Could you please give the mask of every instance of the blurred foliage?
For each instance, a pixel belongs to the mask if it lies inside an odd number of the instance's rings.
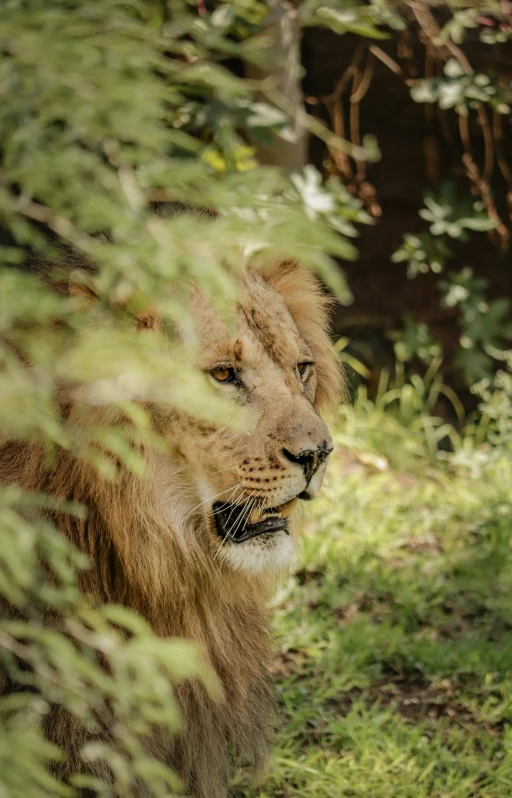
[[[424,364],[429,364],[440,355],[441,351],[440,345],[433,337],[426,324],[418,323],[410,316],[406,315],[404,319],[404,327],[399,333],[395,333],[395,340],[394,350],[398,361],[402,363],[407,362],[417,356]]]
[[[493,360],[503,359],[506,342],[512,339],[512,324],[510,320],[510,300],[504,297],[490,301],[486,294],[488,281],[483,278],[475,278],[470,268],[466,267],[458,272],[450,272],[438,283],[442,306],[459,310],[460,346],[454,362],[461,370],[467,384],[471,385],[489,374]],[[408,275],[411,279],[429,271],[441,274],[454,255],[448,244],[449,239],[464,241],[469,239],[469,232],[484,232],[495,229],[496,223],[484,212],[482,202],[457,198],[454,184],[448,183],[443,186],[439,195],[429,195],[425,197],[425,207],[418,214],[430,223],[429,232],[417,235],[404,234],[403,245],[391,256],[394,263],[406,262],[408,266]],[[440,350],[424,325],[418,325],[407,316],[402,334],[398,336],[395,352],[399,360],[409,360],[417,356],[425,363]]]
[[[500,360],[504,359],[506,342],[512,340],[512,323],[510,319],[510,301],[504,297],[490,301],[486,298],[485,289],[488,282],[484,279],[475,279],[470,269],[467,268],[440,283],[443,304],[447,307],[457,307],[460,311],[460,325],[461,329],[460,348],[455,361],[462,368],[469,386],[489,373],[493,357]]]
[[[380,29],[379,25],[387,25],[398,30],[403,29],[404,23],[400,16],[393,11],[392,5],[385,2],[372,2],[366,5],[355,2],[340,2],[336,0],[329,2],[322,0],[304,0],[298,7],[298,16],[303,26],[323,26],[339,34],[352,33],[358,36],[379,39],[387,38],[387,33]]]
[[[512,442],[512,350],[504,353],[505,369],[500,369],[492,379],[487,378],[473,385],[472,390],[481,400],[479,408],[481,412],[481,417],[476,428],[476,437],[478,442],[486,439],[495,447],[492,451],[494,456],[499,455],[503,450],[511,452]]]
[[[413,278],[420,274],[429,272],[440,273],[443,269],[447,260],[452,254],[446,243],[428,233],[416,234],[404,234],[402,246],[394,252],[391,259],[395,263],[406,262],[408,277]]]
[[[469,199],[462,200],[457,198],[453,184],[449,183],[443,186],[438,197],[431,195],[425,197],[425,208],[419,211],[419,215],[430,223],[430,231],[433,236],[446,236],[456,239],[467,240],[467,230],[476,231],[487,231],[495,228],[495,222],[482,212],[483,208],[482,202],[473,202]]]
[[[485,74],[468,74],[464,68],[457,59],[453,58],[447,61],[444,67],[444,78],[421,79],[416,81],[410,92],[415,102],[436,103],[443,109],[455,108],[460,113],[467,115],[469,108],[476,108],[482,103],[486,103],[499,114],[510,114],[510,106],[507,101],[510,96],[510,89],[501,87],[498,77]],[[454,30],[445,28],[447,38],[453,38]]]

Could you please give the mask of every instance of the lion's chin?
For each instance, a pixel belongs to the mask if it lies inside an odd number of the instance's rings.
[[[293,561],[295,553],[295,546],[293,537],[283,530],[260,535],[256,538],[247,541],[242,545],[228,543],[219,550],[219,557],[225,564],[234,569],[244,571],[249,574],[254,575],[278,573],[289,569]]]

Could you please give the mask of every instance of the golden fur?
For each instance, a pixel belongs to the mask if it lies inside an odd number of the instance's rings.
[[[268,671],[272,652],[266,603],[275,573],[289,563],[293,540],[282,532],[261,536],[239,545],[226,540],[221,546],[213,519],[211,498],[219,494],[233,502],[257,495],[268,508],[284,504],[305,489],[304,472],[282,455],[284,450],[299,451],[328,443],[328,431],[316,411],[329,409],[339,400],[341,384],[340,368],[327,335],[327,303],[314,276],[291,262],[248,273],[242,280],[235,337],[230,332],[207,299],[198,290],[192,299],[201,343],[199,366],[207,372],[227,361],[244,373],[243,402],[254,411],[255,431],[223,430],[175,411],[154,413],[154,424],[171,445],[171,455],[146,450],[147,472],[142,478],[125,471],[117,482],[105,481],[92,467],[61,450],[49,473],[45,468],[41,450],[9,443],[0,450],[0,481],[15,482],[28,489],[83,503],[89,509],[86,521],[62,513],[55,517],[62,532],[90,557],[92,567],[82,576],[82,587],[98,601],[120,603],[143,614],[158,635],[186,637],[200,644],[223,689],[222,700],[212,700],[197,682],[181,686],[178,691],[185,729],[171,750],[161,750],[158,755],[178,771],[194,798],[226,798],[234,765],[244,765],[257,772],[264,766],[274,707]],[[68,752],[67,771],[79,770],[84,733],[71,717],[55,707],[47,717],[47,734]],[[300,360],[315,361],[302,383],[294,364]],[[240,397],[233,386],[218,385],[218,390]]]

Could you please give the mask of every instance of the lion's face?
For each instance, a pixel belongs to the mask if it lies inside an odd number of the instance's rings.
[[[202,514],[208,530],[207,541],[212,557],[233,567],[256,572],[286,566],[294,549],[290,532],[291,515],[299,500],[312,499],[320,486],[328,457],[332,449],[332,438],[317,411],[319,403],[335,392],[339,378],[325,331],[325,312],[316,284],[311,276],[295,267],[287,266],[269,275],[249,274],[244,280],[235,322],[229,329],[199,290],[194,297],[194,309],[198,327],[200,360],[198,364],[218,390],[235,406],[243,405],[250,413],[254,422],[250,432],[207,425],[181,413],[172,418],[172,440],[194,481],[198,500],[191,513]]]

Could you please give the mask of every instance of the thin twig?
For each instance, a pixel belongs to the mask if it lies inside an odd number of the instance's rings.
[[[337,97],[332,103],[332,112],[331,119],[335,133],[341,138],[345,139],[345,128],[344,119],[343,102],[341,97]],[[354,176],[350,164],[350,160],[345,152],[338,150],[333,150],[330,154],[339,172],[349,180],[352,180]],[[329,107],[327,106],[328,112]]]
[[[349,115],[350,125],[350,131],[351,141],[353,145],[360,146],[360,105],[358,101],[353,101],[353,97],[359,95],[359,90],[365,79],[358,70],[354,75],[353,84],[354,91],[350,98],[351,102]],[[356,167],[356,174],[358,182],[364,179],[365,171],[363,166],[361,160],[355,157]]]
[[[484,176],[486,180],[490,179],[493,170],[494,156],[493,137],[486,111],[483,105],[479,104],[477,108],[477,112],[483,134],[485,149],[484,172]]]
[[[495,144],[496,156],[499,168],[508,184],[512,187],[512,171],[505,158],[503,152],[503,142],[502,119],[501,115],[495,111],[493,115],[493,132]]]
[[[478,167],[474,161],[471,153],[467,152],[463,156],[463,163],[465,167],[467,176],[473,182],[481,197],[488,215],[496,224],[495,231],[499,239],[500,248],[503,252],[508,250],[510,241],[510,233],[498,214],[489,183],[480,173]]]
[[[350,103],[358,103],[362,101],[369,88],[373,74],[373,55],[369,52],[364,72],[357,87],[350,97]],[[361,73],[357,72],[355,73],[353,87],[357,78]]]
[[[459,130],[461,138],[464,148],[467,153],[471,153],[472,149],[470,135],[469,130],[468,117],[463,114],[458,114],[458,120]]]
[[[371,53],[389,68],[393,72],[398,75],[403,75],[403,71],[400,65],[392,58],[379,47],[376,45],[371,45],[369,48],[370,53]]]

